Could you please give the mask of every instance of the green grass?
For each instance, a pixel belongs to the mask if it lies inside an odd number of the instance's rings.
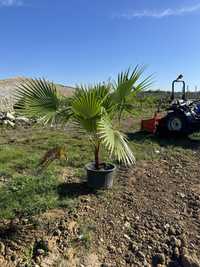
[[[84,174],[83,169],[84,164],[90,160],[91,151],[84,139],[77,138],[77,136],[69,135],[62,131],[55,131],[51,129],[43,129],[35,128],[19,132],[19,130],[8,130],[0,136],[0,142],[3,145],[0,145],[0,177],[6,177],[6,183],[0,186],[0,218],[13,218],[16,216],[29,216],[43,212],[49,209],[61,207],[71,207],[73,199],[67,197],[64,199],[60,197],[58,190],[59,185],[62,185],[61,175],[63,168],[73,167],[75,175],[79,177]],[[62,145],[67,144],[69,161],[57,161],[51,164],[48,169],[38,176],[36,169],[38,162],[47,150],[58,145]],[[12,134],[12,142],[9,144],[9,139]]]
[[[56,193],[56,187],[58,183],[57,178],[52,173],[48,173],[48,175],[42,177],[26,176],[17,176],[13,178],[10,182],[0,188],[0,218],[13,218],[16,214],[20,216],[29,216],[46,210],[52,208],[54,208],[59,205],[58,199],[58,195]]]

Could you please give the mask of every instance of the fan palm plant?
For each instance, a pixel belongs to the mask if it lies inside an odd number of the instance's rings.
[[[89,136],[89,138],[94,149],[95,161],[95,168],[98,169],[100,168],[99,152],[102,145],[109,151],[111,156],[113,156],[122,162],[128,165],[132,164],[134,160],[133,154],[127,145],[127,142],[125,138],[113,125],[109,115],[112,110],[111,96],[109,92],[109,89],[105,86],[98,85],[91,89],[86,88],[82,88],[81,92],[73,98],[72,104],[73,120],[77,123],[84,129]]]
[[[115,157],[120,162],[122,162],[127,165],[133,164],[135,161],[134,155],[128,145],[126,139],[112,124],[111,115],[115,106],[112,100],[112,95],[110,86],[103,84],[99,84],[92,87],[82,86],[78,88],[73,97],[67,98],[59,95],[54,84],[41,79],[32,79],[23,84],[18,88],[16,96],[17,103],[15,107],[17,111],[26,116],[31,117],[36,117],[45,124],[50,123],[64,123],[70,120],[84,130],[88,137],[93,148],[94,154],[94,163],[92,167],[96,170],[110,168],[105,164],[101,164],[100,157],[100,152],[102,147],[106,148],[111,156]]]

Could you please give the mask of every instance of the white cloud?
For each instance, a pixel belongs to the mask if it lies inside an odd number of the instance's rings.
[[[22,6],[23,4],[22,0],[0,0],[0,7],[9,7],[18,6]]]
[[[179,16],[189,14],[200,10],[200,3],[192,6],[188,6],[175,9],[170,8],[158,11],[159,10],[149,10],[135,11],[118,15],[114,17],[128,19],[130,20],[134,18],[139,18],[148,17],[160,19],[165,17],[174,16]]]

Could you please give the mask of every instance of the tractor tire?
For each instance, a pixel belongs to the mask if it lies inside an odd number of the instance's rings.
[[[171,112],[173,113],[169,113],[163,120],[159,128],[158,129],[159,134],[163,136],[175,135],[176,136],[185,136],[189,134],[188,131],[188,127],[186,118],[183,114],[179,113]]]

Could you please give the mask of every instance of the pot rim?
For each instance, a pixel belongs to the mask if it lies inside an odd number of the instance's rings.
[[[115,164],[109,162],[105,163],[108,164],[113,168],[107,169],[102,169],[98,170],[93,168],[92,166],[94,166],[94,162],[90,162],[85,165],[85,169],[91,171],[95,172],[104,173],[104,172],[106,173],[115,171],[117,168]]]

